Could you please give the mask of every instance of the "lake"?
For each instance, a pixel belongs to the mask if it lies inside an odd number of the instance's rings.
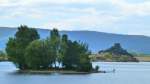
[[[0,62],[0,84],[150,84],[150,63],[148,62],[133,63],[129,62],[128,63],[118,62],[94,62],[93,65],[99,65],[101,70],[105,70],[106,71],[110,73],[103,73],[85,74],[79,74],[81,75],[73,74],[59,74],[55,73],[51,74],[18,74],[14,72],[17,70],[14,65],[10,62]],[[114,69],[116,70],[114,74],[112,71]]]

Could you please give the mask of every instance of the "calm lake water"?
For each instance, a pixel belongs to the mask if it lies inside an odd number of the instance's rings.
[[[121,63],[112,62],[114,63],[108,62],[96,62],[92,64],[95,65],[99,65],[101,68],[101,70],[105,70],[111,73],[100,73],[79,75],[71,74],[73,75],[61,74],[55,74],[57,73],[51,74],[15,74],[16,69],[14,65],[10,62],[0,62],[0,84],[150,84],[150,63],[146,62],[134,63],[125,63],[119,62]],[[115,73],[111,72],[114,68],[116,71]]]

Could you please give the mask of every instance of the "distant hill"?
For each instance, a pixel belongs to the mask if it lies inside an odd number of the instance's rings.
[[[107,33],[102,32],[90,31],[61,31],[61,34],[68,34],[70,39],[72,40],[76,40],[80,41],[85,42],[89,45],[89,49],[93,51],[91,52],[98,52],[99,50],[106,49],[113,45],[115,43],[120,43],[123,47],[124,48],[131,52],[135,52],[142,53],[150,54],[150,37],[138,35],[123,35]],[[5,46],[9,38],[10,37],[14,36],[14,35],[17,30],[16,28],[0,27],[0,50],[4,50],[5,48]],[[37,29],[42,39],[47,37],[49,34],[49,30],[43,29]]]

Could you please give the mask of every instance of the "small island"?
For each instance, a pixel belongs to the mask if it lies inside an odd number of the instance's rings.
[[[58,30],[56,29],[51,30],[50,33],[49,37],[48,37],[45,39],[40,39],[40,37],[36,29],[34,28],[29,28],[28,26],[22,25],[21,25],[16,33],[14,37],[9,38],[9,40],[6,47],[6,52],[8,56],[9,61],[11,61],[15,64],[18,69],[19,67],[19,72],[40,73],[52,73],[56,72],[61,73],[95,73],[99,72],[98,69],[99,68],[98,66],[94,69],[92,66],[91,60],[90,60],[89,56],[91,53],[88,48],[88,45],[82,42],[74,41],[69,40],[67,35],[66,34],[60,35]]]
[[[139,62],[139,60],[132,54],[127,51],[128,50],[123,49],[121,45],[119,44],[121,43],[115,43],[112,47],[108,48],[109,49],[99,51],[98,54],[92,55],[90,57],[93,61],[97,61],[112,62]]]

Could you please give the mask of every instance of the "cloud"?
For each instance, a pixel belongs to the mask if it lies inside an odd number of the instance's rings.
[[[112,0],[111,3],[118,8],[119,8],[121,13],[125,15],[140,15],[138,16],[150,15],[150,9],[149,11],[150,7],[150,1],[146,1],[146,0],[144,2],[138,3],[130,3],[124,0]]]
[[[144,28],[148,29],[149,24],[146,22],[149,22],[150,20],[144,19],[150,16],[150,1],[146,0],[138,0],[138,4],[136,0],[125,0],[58,0],[60,1],[54,0],[0,0],[0,13],[1,11],[0,18],[0,24],[6,26],[24,24],[35,27],[48,28],[56,27],[62,30],[92,30],[108,32],[115,33],[119,33],[134,34],[133,30],[137,30],[138,33],[135,33],[138,34],[144,34],[143,32],[145,31],[147,36],[148,32],[147,32],[143,29],[142,28]],[[137,18],[139,19],[134,19]],[[142,31],[141,33],[139,32]]]

